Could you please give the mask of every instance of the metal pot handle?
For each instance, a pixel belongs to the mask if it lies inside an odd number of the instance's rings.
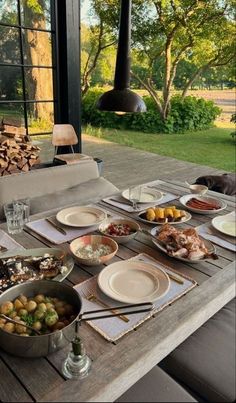
[[[119,316],[122,314],[135,314],[145,312],[151,312],[154,308],[153,304],[150,302],[143,302],[145,303],[140,303],[136,304],[119,306],[115,307],[89,311],[79,314],[78,319],[79,322],[84,321],[102,319],[114,317]],[[120,312],[103,315],[102,313],[111,311],[111,309],[114,310],[120,310],[118,311]],[[133,310],[129,311],[129,309],[137,308],[139,307],[142,309]],[[89,316],[94,314],[99,314],[95,316]]]

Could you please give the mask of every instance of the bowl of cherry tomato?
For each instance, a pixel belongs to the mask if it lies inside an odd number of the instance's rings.
[[[136,221],[123,218],[108,218],[100,224],[99,229],[99,230],[102,234],[114,239],[117,243],[126,243],[135,237],[138,231],[141,230],[140,226]]]

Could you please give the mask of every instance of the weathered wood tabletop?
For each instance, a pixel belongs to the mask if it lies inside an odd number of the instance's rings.
[[[210,317],[235,296],[235,253],[216,245],[219,259],[200,262],[196,264],[187,264],[169,257],[156,249],[154,245],[147,236],[140,233],[135,239],[124,245],[119,245],[119,249],[115,257],[109,263],[130,258],[142,252],[146,253],[182,274],[186,274],[198,282],[198,286],[151,318],[141,325],[134,331],[129,332],[115,343],[111,343],[106,340],[86,323],[81,326],[80,333],[88,353],[92,360],[92,368],[88,377],[82,380],[65,380],[61,371],[62,362],[66,357],[71,346],[69,346],[45,358],[30,359],[15,357],[0,350],[0,400],[6,402],[57,401],[55,402],[114,401],[132,385],[173,350]],[[81,282],[100,272],[103,267],[87,267],[76,264],[73,270],[65,281],[72,286]],[[26,248],[50,246],[50,243],[35,233],[24,230],[23,233],[14,236],[15,240]],[[167,182],[159,186],[160,190],[169,191],[179,196],[187,193],[186,186],[180,183]],[[181,227],[197,226],[212,219],[215,215],[192,214],[192,219]],[[233,211],[236,206],[232,197],[216,194],[223,200],[227,201],[227,207],[221,214]],[[99,205],[112,213],[133,216],[100,201]],[[146,229],[151,229],[151,225],[140,223]],[[62,244],[62,248],[69,249],[69,244]],[[179,200],[169,203],[179,206]],[[31,218],[45,217],[44,213]],[[1,228],[6,230],[6,225],[2,223]],[[47,212],[48,217],[53,212]]]

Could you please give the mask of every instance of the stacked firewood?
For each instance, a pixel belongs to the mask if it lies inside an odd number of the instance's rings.
[[[26,134],[26,129],[21,127],[17,121],[4,119],[0,123],[0,176],[4,176],[10,174],[29,171],[34,165],[40,163],[39,156],[40,148],[32,144],[31,140]]]

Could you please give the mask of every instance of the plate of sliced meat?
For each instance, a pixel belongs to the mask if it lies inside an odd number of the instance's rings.
[[[179,200],[182,205],[189,210],[196,213],[203,214],[214,214],[219,212],[226,208],[227,205],[225,201],[212,197],[206,196],[202,196],[194,194],[188,194],[190,195],[185,195],[180,198]]]
[[[156,227],[151,230],[152,240],[155,245],[162,251],[172,257],[186,262],[197,263],[209,259],[218,259],[215,247],[210,241],[205,239],[198,234],[196,229],[191,227],[186,229],[179,229],[169,224],[165,224],[161,227]]]

